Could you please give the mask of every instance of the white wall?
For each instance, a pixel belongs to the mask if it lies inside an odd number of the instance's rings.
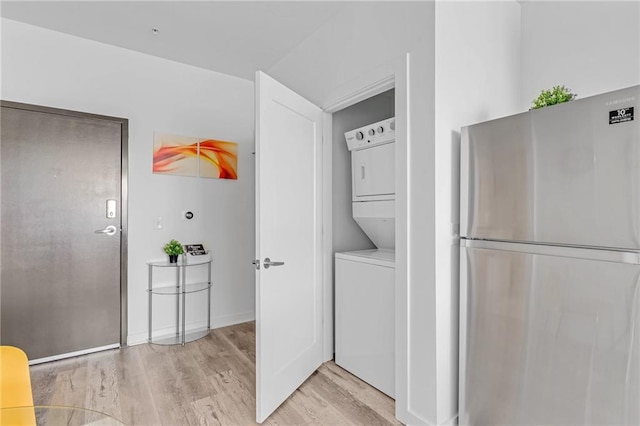
[[[323,107],[339,98],[359,89],[358,82],[377,72],[381,66],[390,67],[385,69],[391,70],[389,63],[399,58],[425,41],[432,30],[428,24],[429,10],[433,7],[427,2],[355,2],[318,30],[267,71],[271,75],[311,101]]]
[[[522,5],[522,102],[522,109],[528,109],[541,90],[564,84],[581,98],[634,85],[640,84],[640,1],[590,1],[542,2],[524,1]]]
[[[254,255],[254,239],[253,86],[252,82],[36,27],[2,19],[2,99],[120,117],[129,118],[129,182],[128,331],[130,344],[144,342],[147,330],[147,261],[166,257],[160,247],[173,237],[184,243],[203,242],[214,256],[212,310],[212,325],[223,325],[254,319],[254,273],[250,262]],[[153,131],[239,142],[238,180],[203,179],[152,174]],[[161,304],[157,311],[158,328],[169,327],[173,319],[171,303],[165,310]],[[206,322],[205,305],[200,299],[187,319],[197,325]],[[155,216],[163,216],[164,228],[158,232],[151,227]],[[192,210],[196,218],[191,222],[181,219],[181,211]]]
[[[459,221],[459,133],[462,126],[519,112],[520,74],[520,5],[514,1],[497,2],[436,2],[436,33],[435,164],[435,254],[436,260],[434,300],[428,304],[436,307],[435,324],[437,369],[433,371],[437,386],[437,416],[432,423],[442,424],[457,414],[458,315],[459,253],[457,234]]]

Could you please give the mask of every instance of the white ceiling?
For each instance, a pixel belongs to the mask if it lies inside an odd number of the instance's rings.
[[[157,56],[243,78],[253,80],[255,70],[267,70],[310,35],[344,8],[347,3],[301,1],[297,2],[243,1],[126,1],[3,1],[0,5],[0,13],[2,17]],[[151,28],[159,28],[159,35],[153,35]]]

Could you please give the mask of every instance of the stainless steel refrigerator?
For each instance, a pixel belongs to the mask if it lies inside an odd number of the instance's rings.
[[[461,151],[459,424],[486,425],[569,425],[640,425],[640,119],[635,117],[640,101],[640,85],[462,128]]]

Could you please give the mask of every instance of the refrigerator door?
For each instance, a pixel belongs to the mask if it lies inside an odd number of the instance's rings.
[[[640,249],[640,120],[634,117],[640,102],[640,85],[630,88],[462,128],[461,157],[461,236],[470,238],[632,249]]]
[[[640,425],[640,269],[638,253],[593,250],[523,244],[462,240],[461,245],[461,281],[459,425],[605,425]]]

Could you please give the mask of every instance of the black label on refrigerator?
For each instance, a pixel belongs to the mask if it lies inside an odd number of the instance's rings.
[[[626,108],[622,108],[610,111],[609,112],[609,124],[615,124],[622,123],[634,120],[634,107],[628,107]]]

